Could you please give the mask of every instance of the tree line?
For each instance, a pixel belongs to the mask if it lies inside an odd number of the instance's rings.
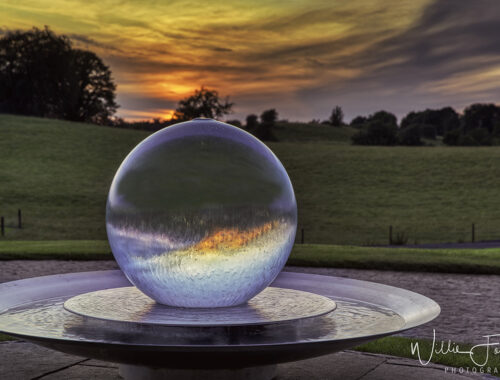
[[[357,116],[351,121],[350,126],[360,130],[352,138],[353,144],[362,145],[400,145],[415,146],[424,145],[426,141],[441,139],[444,144],[454,146],[467,146],[500,145],[500,107],[494,104],[475,103],[465,108],[462,114],[457,113],[452,107],[446,107],[439,109],[428,109],[421,111],[411,111],[404,117],[398,125],[396,116],[386,111],[379,111],[367,117]]]
[[[74,48],[66,35],[58,36],[46,27],[42,29],[34,28],[28,31],[10,31],[0,38],[0,113],[7,113],[55,118],[128,128],[142,129],[154,131],[174,123],[199,117],[220,118],[230,114],[234,105],[227,96],[224,100],[216,90],[202,87],[191,95],[180,101],[171,120],[152,119],[154,121],[129,122],[113,116],[119,106],[116,102],[116,88],[110,68],[93,52]],[[382,110],[367,116],[357,116],[348,124],[344,122],[344,113],[340,106],[334,106],[328,121],[313,120],[309,123],[334,127],[350,126],[358,130],[352,137],[352,143],[360,145],[405,145],[414,146],[423,145],[426,141],[440,139],[447,145],[500,145],[500,108],[494,104],[471,104],[460,114],[450,107],[409,112],[398,125],[396,115]],[[244,126],[239,120],[227,120],[232,124],[244,129],[265,141],[277,141],[273,129],[278,119],[278,112],[273,108],[262,112],[260,117],[254,114],[247,115]]]

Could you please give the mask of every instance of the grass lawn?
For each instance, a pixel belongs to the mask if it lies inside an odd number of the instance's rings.
[[[108,242],[105,240],[58,240],[54,241],[6,241],[0,242],[0,260],[17,260],[21,259],[26,260],[40,260],[44,259],[67,260],[113,260],[113,258]]]
[[[453,273],[500,274],[500,248],[484,249],[421,249],[399,248],[383,248],[325,245],[305,245],[296,244],[287,263],[289,265],[323,267],[367,269],[438,272]]]
[[[390,336],[354,348],[358,351],[367,352],[390,355],[408,358],[418,360],[417,354],[412,354],[411,349],[411,344],[418,343],[421,358],[424,363],[430,358],[432,363],[442,364],[448,367],[462,368],[467,369],[468,367],[471,373],[474,366],[479,374],[480,372],[480,367],[475,365],[468,354],[456,353],[439,354],[435,353],[441,348],[441,341],[437,341],[433,351],[432,340],[417,339],[394,336]],[[491,374],[499,377],[500,365],[500,353],[495,354],[494,350],[496,346],[491,346],[487,354],[487,349],[483,347],[474,348],[474,361],[479,364],[485,363],[483,367],[484,373],[488,373],[487,368],[491,369]],[[473,345],[469,344],[458,344],[459,351],[470,351]],[[446,352],[448,341],[445,341],[444,350]],[[495,374],[495,367],[497,371]]]
[[[398,248],[382,248],[324,245],[306,245],[295,245],[287,264],[301,266],[391,270],[445,272],[456,273],[500,274],[500,249],[461,249],[433,250]],[[8,241],[0,242],[0,260],[27,259],[97,260],[106,260],[113,259],[107,241],[95,240],[97,241],[75,240],[73,241]]]
[[[453,242],[470,240],[471,223],[476,223],[476,240],[500,239],[500,151],[497,147],[365,147],[348,145],[352,129],[309,124],[292,123],[277,125],[276,134],[283,142],[268,144],[285,165],[295,189],[299,210],[299,226],[305,228],[305,243],[361,245],[387,244],[389,224],[394,227],[394,234],[405,232],[409,238],[408,243]],[[118,129],[47,119],[0,115],[0,215],[6,218],[6,236],[0,240],[105,240],[104,215],[106,197],[113,175],[126,154],[149,133],[141,131]],[[24,229],[16,229],[18,208],[23,211]]]
[[[0,342],[4,341],[8,341],[15,340],[15,338],[9,336],[4,334],[0,333]]]

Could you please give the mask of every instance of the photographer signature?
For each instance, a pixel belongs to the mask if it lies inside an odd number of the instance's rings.
[[[433,333],[432,348],[428,360],[422,360],[420,352],[419,342],[411,342],[411,351],[412,355],[416,354],[420,363],[425,366],[430,363],[434,354],[440,354],[444,355],[449,354],[464,354],[468,355],[473,363],[477,366],[481,367],[486,365],[488,361],[491,352],[496,355],[500,354],[500,342],[491,342],[492,338],[500,337],[500,334],[484,335],[485,343],[475,345],[468,350],[460,350],[459,345],[449,340],[445,344],[445,341],[441,341],[440,344],[436,342],[436,332],[433,328]],[[476,350],[481,348],[485,348],[486,350],[485,358],[483,362],[478,362],[479,359],[475,359],[475,356],[479,356]]]

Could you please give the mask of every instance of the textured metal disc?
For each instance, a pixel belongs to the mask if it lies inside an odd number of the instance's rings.
[[[185,308],[171,307],[159,304],[134,287],[121,287],[82,294],[68,299],[64,304],[64,309],[86,317],[114,321],[171,326],[219,326],[262,325],[302,319],[320,316],[332,312],[336,307],[335,301],[323,296],[298,290],[269,287],[244,304],[238,306],[221,308]]]

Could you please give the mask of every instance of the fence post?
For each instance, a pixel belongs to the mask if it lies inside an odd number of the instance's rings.
[[[389,227],[389,245],[392,245],[393,243],[393,237],[392,239],[393,233],[393,228],[391,224]]]
[[[0,218],[0,224],[1,236],[5,236],[5,229],[4,222],[4,218],[2,215]]]
[[[21,229],[22,227],[22,222],[21,209],[18,209],[18,228]]]
[[[475,241],[475,225],[476,224],[472,223],[472,239],[471,239],[474,244]]]
[[[301,244],[304,244],[304,228],[301,228]]]

